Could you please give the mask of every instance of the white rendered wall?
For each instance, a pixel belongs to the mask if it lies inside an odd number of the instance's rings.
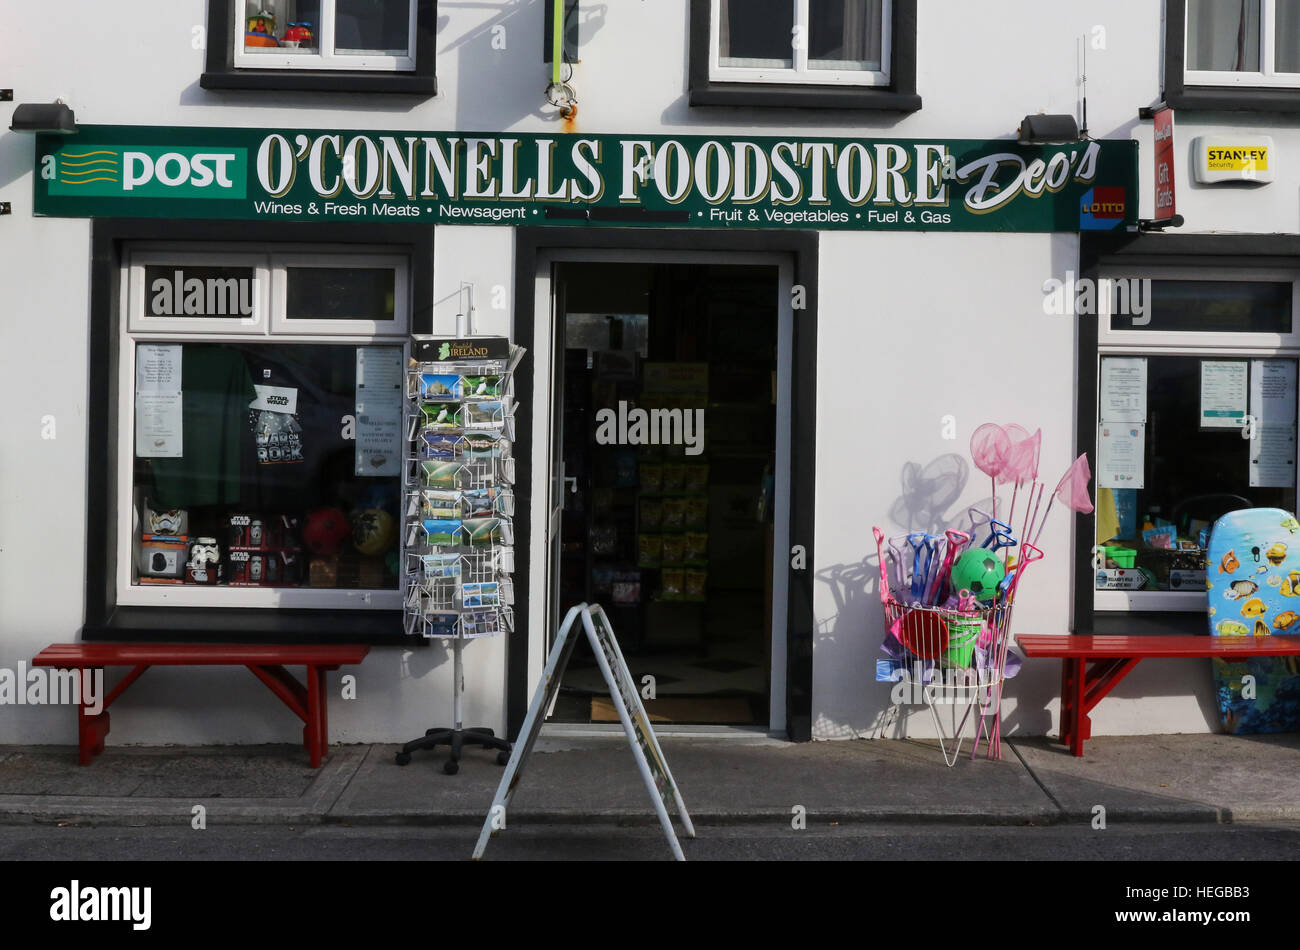
[[[1078,261],[1078,238],[1072,235],[823,234],[820,246],[814,684],[814,735],[823,739],[875,734],[890,701],[890,685],[873,682],[883,631],[872,525],[890,534],[929,529],[926,512],[949,526],[960,527],[971,504],[987,509],[993,488],[969,460],[969,435],[983,422],[1014,423],[1043,431],[1040,476],[1050,490],[1074,458],[1076,349],[1073,318],[1043,314],[1042,281]],[[1143,663],[1092,716],[1096,735],[1208,731],[1216,720],[1209,660]],[[1028,570],[1012,617],[1015,633],[1067,633],[1070,621],[1074,515],[1055,506],[1039,543],[1046,557]],[[1056,660],[1030,661],[1006,687],[1004,731],[1010,735],[1054,732],[1059,712],[1060,664]],[[925,477],[945,465],[965,473],[964,488],[955,502],[935,508]],[[928,711],[916,706],[907,727],[911,735],[933,735]],[[998,511],[1004,517],[1012,500],[1009,486],[999,486]],[[1019,534],[1024,508],[1022,491],[1013,521]],[[955,423],[955,439],[945,439],[946,416]]]
[[[904,463],[965,451],[970,429],[986,417],[1044,427],[1044,469],[1066,464],[1073,441],[1073,325],[1041,314],[1041,284],[1077,265],[1077,238],[1063,235],[824,233],[821,246],[817,572],[870,554],[870,525],[887,517]],[[918,89],[925,107],[914,115],[691,108],[687,105],[687,17],[685,0],[608,0],[585,6],[581,60],[573,80],[580,102],[576,132],[687,132],[946,138],[1008,138],[1026,113],[1078,112],[1074,38],[1104,28],[1105,48],[1089,51],[1089,125],[1093,137],[1139,139],[1143,216],[1151,213],[1150,127],[1135,112],[1159,98],[1160,4],[1157,0],[1101,0],[1080,6],[1017,0],[975,5],[949,0],[924,0],[919,11]],[[560,132],[554,112],[542,102],[541,1],[442,3],[437,18],[439,96],[432,99],[304,93],[209,92],[198,87],[205,54],[191,43],[205,21],[205,0],[134,0],[129,6],[78,0],[0,1],[0,62],[18,103],[66,99],[84,124]],[[32,139],[0,130],[0,201],[12,202],[13,215],[0,219],[0,274],[3,278],[0,451],[0,667],[14,668],[51,642],[75,639],[83,617],[84,523],[110,514],[84,510],[87,466],[108,463],[85,456],[90,223],[31,217]],[[1300,123],[1288,116],[1204,114],[1177,116],[1179,210],[1191,231],[1297,232],[1300,224]],[[114,711],[113,743],[291,741],[301,729],[254,678],[234,670],[152,670]],[[450,715],[450,659],[437,645],[429,650],[376,649],[360,668],[358,701],[333,703],[330,725],[336,741],[394,741],[412,737]],[[817,735],[842,738],[867,731],[886,699],[870,673],[879,638],[879,604],[860,600],[837,612],[828,585],[818,580],[814,710]],[[453,331],[460,281],[474,281],[477,331],[506,332],[513,306],[513,232],[506,227],[439,227],[435,242],[435,328]],[[1095,732],[1203,731],[1212,719],[1206,662],[1143,663],[1094,715]],[[1193,134],[1236,127],[1269,132],[1276,142],[1277,181],[1259,189],[1193,187],[1186,150]],[[1071,543],[1059,512],[1042,544],[1048,553],[1017,609],[1017,629],[1065,632]],[[504,726],[505,648],[499,641],[471,644],[466,654],[469,722]],[[963,354],[988,351],[995,341],[1023,389],[908,386],[911,369],[959,366]],[[1057,665],[1038,662],[1012,683],[1011,729],[1034,733],[1054,729]],[[0,706],[0,742],[73,742],[76,733],[70,711]],[[939,417],[957,415],[958,439],[941,441]],[[897,408],[905,386],[915,401],[915,424]],[[56,439],[41,439],[45,415],[54,415]],[[941,354],[918,349],[921,340],[945,340]],[[505,310],[492,308],[496,286],[504,288]],[[962,501],[985,494],[973,481]],[[870,377],[850,357],[871,362]]]

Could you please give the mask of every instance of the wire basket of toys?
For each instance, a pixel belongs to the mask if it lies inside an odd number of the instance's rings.
[[[973,719],[977,725],[975,744],[986,737],[991,758],[1000,757],[1000,738],[995,725],[1009,657],[1013,658],[1010,676],[1019,669],[1019,658],[1010,651],[1012,606],[1018,584],[1028,566],[1043,556],[1036,546],[1025,544],[1020,565],[1010,560],[1011,571],[996,548],[971,545],[973,534],[952,529],[939,536],[911,533],[886,540],[880,528],[874,528],[880,567],[880,591],[886,631],[876,669],[876,680],[896,683],[894,713],[900,704],[915,703],[929,706],[947,765],[954,765],[964,738],[966,724]],[[946,735],[937,706],[951,705],[963,714],[952,735]]]
[[[873,528],[877,549],[885,632],[876,669],[876,681],[895,683],[891,719],[905,703],[929,706],[947,765],[954,765],[969,721],[977,723],[972,759],[984,737],[989,758],[1001,758],[1000,716],[1004,682],[1018,672],[1022,661],[1011,649],[1011,618],[1016,596],[1030,565],[1045,556],[1036,543],[1056,498],[1076,513],[1092,511],[1087,488],[1091,475],[1085,454],[1068,468],[1043,510],[1044,486],[1037,481],[1041,429],[1031,436],[1021,426],[980,425],[971,439],[971,453],[978,468],[990,477],[993,490],[992,512],[970,507],[968,530],[949,529],[940,534],[912,532],[887,539],[880,528]],[[1010,510],[1003,521],[997,518],[997,485],[1013,484]],[[955,706],[953,720],[966,707],[951,735],[946,734],[937,708],[939,704]],[[1013,535],[1018,495],[1026,487],[1019,540]]]

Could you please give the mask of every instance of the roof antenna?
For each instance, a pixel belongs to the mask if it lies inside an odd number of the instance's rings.
[[[1079,59],[1081,95],[1081,116],[1080,139],[1088,139],[1087,100],[1087,92],[1086,88],[1087,80],[1087,65],[1086,61],[1087,39],[1087,34],[1082,34],[1079,40]]]

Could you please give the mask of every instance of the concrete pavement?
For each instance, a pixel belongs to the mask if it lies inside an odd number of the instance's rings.
[[[1009,741],[1001,762],[964,756],[949,770],[932,740],[867,740],[795,744],[767,738],[664,738],[661,744],[696,825],[790,822],[800,807],[809,827],[854,824],[1040,825],[1090,823],[1101,805],[1108,822],[1300,821],[1300,735],[1249,738],[1213,735],[1143,737],[1101,737],[1088,741],[1086,758],[1076,759],[1052,739],[1032,738]],[[417,755],[408,767],[394,764],[396,745],[334,746],[323,769],[311,770],[300,746],[148,747],[112,746],[84,769],[70,747],[0,747],[0,823],[59,823],[105,825],[189,825],[199,804],[209,824],[478,826],[484,819],[503,770],[486,752],[468,751],[454,777],[441,772],[445,752]],[[572,738],[548,734],[538,740],[511,807],[511,826],[591,822],[640,825],[655,823],[654,812],[623,736]]]

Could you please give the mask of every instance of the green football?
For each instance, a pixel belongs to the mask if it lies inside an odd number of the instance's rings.
[[[953,564],[951,572],[951,586],[954,591],[966,589],[980,601],[991,601],[996,595],[997,587],[1006,574],[1003,565],[994,552],[986,549],[973,549],[962,553]]]

